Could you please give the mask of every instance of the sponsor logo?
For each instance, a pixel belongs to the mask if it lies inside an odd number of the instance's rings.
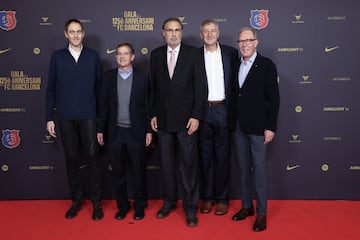
[[[294,166],[287,165],[286,169],[287,171],[291,171],[295,169],[300,167],[300,165],[292,165]]]
[[[332,107],[324,107],[323,110],[325,112],[340,112],[349,111],[350,109],[349,107],[339,106],[334,106]]]
[[[313,82],[308,80],[311,78],[310,77],[309,75],[305,75],[303,76],[302,77],[302,81],[298,82],[301,84],[309,84]]]
[[[20,134],[20,130],[11,129],[13,130],[5,129],[7,130],[2,130],[2,144],[7,148],[12,149],[18,147],[20,144],[20,139],[21,141]]]
[[[116,50],[116,49],[107,49],[106,52],[107,54],[111,54],[117,51]]]
[[[1,166],[1,170],[4,172],[7,172],[9,169],[8,165],[5,164]]]
[[[350,166],[350,168],[348,169],[353,170],[360,170],[360,166],[358,165],[356,166]]]
[[[327,164],[322,164],[321,169],[323,169],[321,170],[325,172],[329,170],[329,165]]]
[[[251,10],[251,16],[249,20],[252,27],[258,30],[260,30],[265,28],[268,26],[269,20],[268,14],[269,10],[260,9],[262,10],[255,9],[257,10]]]
[[[15,18],[16,12],[17,11],[6,11],[2,10],[4,11],[0,11],[0,28],[7,31],[12,30],[16,27],[17,21],[16,16]]]
[[[292,21],[292,23],[297,24],[303,24],[304,22],[305,21],[301,20],[302,15],[294,15],[295,19],[295,20]]]
[[[334,47],[325,47],[324,51],[327,53],[331,52],[339,48],[340,47],[336,46]]]
[[[299,135],[293,135],[295,134],[291,135],[291,140],[289,140],[289,143],[301,143],[301,139],[300,139]]]
[[[0,54],[3,54],[11,50],[11,48],[7,48],[7,49],[0,50]]]
[[[42,21],[41,23],[40,21],[40,25],[43,26],[48,26],[52,24],[49,22],[49,17],[41,17]]]
[[[295,112],[300,113],[302,112],[302,106],[296,106],[295,108]]]

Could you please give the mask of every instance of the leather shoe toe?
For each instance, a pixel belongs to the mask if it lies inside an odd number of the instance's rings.
[[[219,203],[216,209],[215,214],[216,215],[225,215],[228,211],[229,206],[228,205],[223,203]]]
[[[252,207],[248,208],[243,208],[232,217],[232,220],[236,221],[243,220],[247,217],[249,216],[253,216],[254,214],[254,208]]]
[[[101,220],[104,216],[101,204],[94,204],[93,215],[92,214],[92,219],[96,221],[97,220]]]
[[[140,220],[144,218],[145,217],[144,208],[142,207],[136,207],[135,209],[134,220]]]
[[[259,217],[258,215],[254,224],[253,229],[256,232],[264,231],[266,228],[266,216],[264,215],[259,215]]]
[[[130,207],[124,207],[126,208],[122,208],[116,213],[115,218],[115,219],[120,220],[124,219],[129,211]]]
[[[210,213],[212,209],[212,204],[213,206],[212,202],[206,201],[204,202],[203,203],[200,209],[201,214],[202,213]]]
[[[174,211],[176,207],[163,207],[158,211],[157,216],[157,218],[163,218],[167,217],[170,213],[170,212]]]
[[[189,213],[191,214],[187,214],[186,220],[187,226],[192,227],[193,227],[197,226],[198,222],[198,219],[194,213]]]
[[[65,216],[68,220],[69,219],[76,217],[78,212],[81,208],[81,203],[73,203],[72,205],[66,213]]]

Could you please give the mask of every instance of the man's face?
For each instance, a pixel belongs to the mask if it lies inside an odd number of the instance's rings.
[[[182,39],[182,28],[181,24],[175,21],[170,21],[166,23],[163,30],[163,36],[166,43],[172,48],[176,48],[180,43]]]
[[[245,61],[247,60],[255,53],[257,45],[258,45],[258,40],[254,38],[253,32],[249,30],[245,30],[239,34],[238,41],[238,46],[241,53]]]
[[[217,26],[215,24],[211,23],[202,27],[200,34],[201,39],[203,40],[205,45],[210,46],[212,46],[216,44],[218,40],[219,36],[219,30]]]
[[[70,23],[66,31],[64,32],[65,36],[68,40],[71,46],[76,47],[80,47],[82,43],[85,33],[82,28],[80,24],[75,22],[71,22],[73,23]]]
[[[135,58],[135,56],[136,55],[132,54],[131,49],[127,46],[124,46],[117,48],[116,55],[116,59],[117,63],[120,68],[127,68],[131,65]]]

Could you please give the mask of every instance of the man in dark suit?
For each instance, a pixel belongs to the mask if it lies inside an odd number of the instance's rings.
[[[157,48],[151,52],[151,98],[152,102],[151,119],[151,125],[153,130],[158,133],[158,138],[161,162],[164,204],[157,214],[157,218],[164,218],[168,216],[171,211],[175,210],[177,199],[177,186],[176,169],[180,168],[180,173],[182,185],[184,190],[183,207],[186,213],[186,221],[188,226],[196,226],[198,222],[196,215],[198,204],[199,195],[198,176],[198,168],[197,133],[199,122],[204,117],[205,100],[206,90],[199,63],[200,53],[199,49],[182,43],[181,44],[183,27],[178,18],[168,18],[163,24],[162,29],[162,33],[167,45]],[[176,163],[177,155],[179,155],[179,164]]]
[[[234,89],[232,96],[231,104],[233,111],[231,128],[235,129],[234,136],[234,142],[236,159],[240,169],[242,193],[242,209],[232,217],[233,220],[242,220],[249,216],[254,215],[254,208],[252,202],[253,185],[252,178],[255,182],[256,196],[257,203],[256,208],[257,217],[253,227],[253,231],[261,231],[266,230],[267,196],[266,152],[267,144],[273,140],[277,127],[277,119],[280,100],[277,79],[277,72],[276,67],[271,60],[262,56],[256,51],[258,43],[257,35],[255,30],[251,28],[244,28],[240,30],[238,37],[238,46],[242,56],[240,60],[235,67],[236,75],[233,79]]]
[[[128,200],[126,184],[126,173],[127,165],[131,166],[135,192],[135,210],[134,219],[137,220],[144,218],[144,208],[147,207],[146,168],[145,147],[151,143],[152,137],[148,107],[148,100],[149,82],[147,74],[143,71],[133,68],[132,63],[135,58],[134,49],[131,43],[120,43],[116,49],[116,60],[119,67],[109,70],[104,74],[100,102],[100,114],[97,138],[100,145],[108,144],[112,169],[112,175],[115,191],[118,211],[114,217],[118,220],[125,219],[132,203]]]
[[[230,133],[228,121],[229,103],[229,99],[231,90],[232,66],[237,59],[238,54],[236,49],[232,47],[220,44],[218,40],[220,32],[218,24],[215,20],[203,20],[201,24],[200,36],[204,43],[204,47],[201,47],[201,52],[203,56],[201,59],[202,66],[204,70],[207,88],[207,111],[204,119],[200,124],[199,130],[200,154],[200,163],[202,174],[202,185],[203,202],[200,209],[201,213],[207,213],[211,212],[213,203],[217,203],[217,207],[215,211],[215,215],[223,215],[228,212],[229,204],[229,194],[230,186],[229,182],[230,170]]]

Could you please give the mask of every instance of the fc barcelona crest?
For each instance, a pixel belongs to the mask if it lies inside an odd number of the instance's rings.
[[[11,30],[15,28],[17,23],[17,20],[15,16],[16,15],[16,11],[6,11],[2,10],[4,11],[0,11],[0,28],[7,31]]]
[[[18,147],[20,143],[20,130],[16,130],[12,129],[13,130],[5,129],[7,130],[2,130],[2,144],[7,148],[12,149]]]
[[[259,30],[263,29],[267,27],[269,22],[268,11],[270,10],[265,10],[263,9],[259,10],[255,9],[257,10],[251,10],[250,24],[253,28]]]

